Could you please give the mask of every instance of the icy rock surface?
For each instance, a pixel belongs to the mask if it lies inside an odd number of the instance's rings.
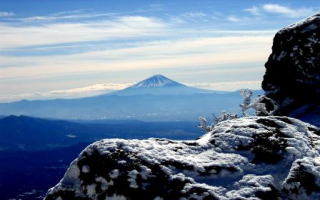
[[[320,122],[313,117],[309,117],[306,115],[316,115],[319,119],[320,103],[320,30],[320,14],[317,14],[302,21],[282,29],[275,35],[272,49],[272,53],[265,65],[266,69],[262,86],[266,93],[267,97],[271,98],[278,104],[278,108],[274,114],[277,115],[283,115],[298,118],[316,125],[320,125]],[[272,105],[268,109],[273,110]]]
[[[143,199],[158,200],[234,200],[238,199],[249,200],[264,199],[268,200],[279,199],[320,199],[320,142],[319,131],[316,127],[292,118],[284,117],[247,117],[222,122],[216,125],[214,129],[197,140],[189,141],[176,141],[164,139],[131,140],[113,139],[108,139],[97,142],[89,146],[72,162],[63,179],[56,186],[49,190],[45,200],[107,200],[111,199],[124,200],[139,200]]]

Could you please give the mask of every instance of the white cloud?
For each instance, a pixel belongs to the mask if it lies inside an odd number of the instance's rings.
[[[154,3],[153,4],[147,5],[144,6],[138,9],[134,10],[132,10],[132,12],[137,13],[151,13],[155,12],[164,11],[163,5],[162,4]]]
[[[294,9],[277,4],[264,4],[263,7],[264,11],[271,13],[275,13],[282,14],[286,16],[295,18],[298,17],[305,17],[314,14],[315,11],[313,9],[309,8],[304,8]]]
[[[45,45],[66,43],[79,42],[106,40],[140,37],[144,37],[162,34],[166,27],[166,24],[159,20],[154,18],[138,16],[121,16],[113,19],[84,23],[63,23],[43,24],[18,26],[2,23],[0,23],[0,49],[7,48],[13,48],[37,45]]]
[[[66,86],[53,82],[61,79],[63,83],[67,82],[66,77],[86,77],[88,85],[96,81],[93,76],[100,73],[111,74],[129,74],[134,71],[152,71],[190,69],[196,69],[202,67],[209,67],[213,69],[219,65],[237,66],[241,63],[263,63],[269,54],[274,31],[234,31],[210,29],[199,30],[193,27],[179,27],[174,24],[151,17],[135,16],[114,16],[107,19],[82,22],[57,22],[53,23],[43,22],[24,23],[23,25],[0,23],[0,49],[7,53],[10,48],[13,54],[4,54],[0,55],[0,92],[5,95],[0,98],[20,99],[25,98],[71,97],[98,94],[112,89],[111,85],[100,84],[83,87],[81,80],[72,84],[73,90]],[[62,47],[66,45],[77,46],[83,50],[88,45],[94,45],[98,43],[86,43],[93,41],[99,42],[100,47],[71,54],[49,54],[36,52],[38,56],[33,55],[25,56],[23,51],[30,50],[30,46],[47,49],[52,48],[60,48],[62,52],[69,51]],[[184,15],[194,19],[206,18],[205,14],[195,12]],[[237,73],[245,69],[235,68],[229,70],[225,69],[219,72],[223,76],[229,73]],[[115,84],[113,89],[124,87]],[[72,13],[61,15],[71,17]],[[252,73],[252,69],[246,69],[248,73]],[[23,91],[18,85],[23,84]],[[57,53],[59,49],[51,49]],[[241,20],[234,17],[234,21]],[[40,87],[39,80],[43,80]],[[263,67],[257,69],[263,71]],[[35,52],[35,48],[30,51]]]
[[[0,102],[6,102],[19,100],[24,99],[45,99],[66,98],[74,98],[85,97],[103,94],[111,92],[116,90],[120,90],[125,88],[135,83],[98,83],[100,84],[96,84],[88,86],[78,88],[66,89],[48,91],[42,92],[28,93],[10,94],[0,95]]]
[[[10,17],[15,16],[15,13],[14,12],[0,11],[0,17]]]
[[[250,8],[245,9],[245,10],[253,15],[260,15],[263,13],[270,13],[283,15],[287,17],[292,18],[306,17],[314,14],[315,12],[316,14],[316,9],[312,8],[292,8],[278,4],[265,4],[258,7],[259,6],[254,6]]]
[[[133,84],[134,83],[100,83],[96,84],[83,87],[68,89],[54,90],[46,92],[40,92],[32,94],[29,94],[29,98],[34,99],[41,99],[62,98],[67,98],[84,97],[103,94],[111,92],[116,90],[120,90],[125,88]]]
[[[234,16],[230,16],[226,18],[228,19],[226,20],[233,22],[238,22],[242,20],[238,17]]]
[[[190,83],[186,84],[192,86],[194,87],[197,87],[207,89],[216,90],[229,91],[233,91],[245,88],[256,89],[261,89],[261,80],[258,80],[254,81],[238,81],[220,82],[208,82]]]
[[[183,24],[191,22],[196,23],[207,22],[215,18],[213,15],[209,16],[209,15],[203,12],[198,12],[194,11],[192,12],[186,12],[176,16],[172,16],[170,17],[170,21],[174,24]]]
[[[18,18],[15,20],[19,20],[25,22],[33,22],[50,21],[64,20],[81,19],[90,18],[103,17],[107,17],[114,16],[114,14],[112,13],[90,13],[86,14],[80,13],[77,13],[73,14],[55,15],[37,16],[35,16],[23,18]]]
[[[234,64],[246,62],[263,62],[268,56],[272,42],[272,34],[257,36],[252,35],[244,36],[195,38],[188,38],[143,44],[141,42],[134,47],[117,49],[112,49],[83,53],[70,55],[42,56],[21,56],[17,57],[5,56],[0,56],[0,63],[3,65],[14,66],[12,67],[0,68],[0,78],[34,77],[45,76],[50,76],[62,74],[82,73],[93,72],[104,72],[151,69],[191,67],[200,66],[212,66],[220,64]],[[20,67],[21,63],[25,66]]]
[[[207,14],[206,14],[202,12],[187,12],[181,15],[187,18],[198,18],[201,17],[199,18],[203,17],[207,17]]]
[[[106,91],[110,91],[123,89],[133,84],[134,83],[99,83],[101,84],[96,84],[88,86],[77,88],[61,90],[55,90],[48,92],[44,93],[44,95],[49,95],[47,96],[56,95],[63,95],[68,94],[66,95],[72,94],[70,95],[78,94],[82,94],[82,95],[87,93],[98,92],[102,91],[102,92]]]
[[[260,15],[261,13],[260,14],[260,10],[257,6],[253,6],[253,7],[245,9],[244,11],[246,11],[252,14],[253,15]]]

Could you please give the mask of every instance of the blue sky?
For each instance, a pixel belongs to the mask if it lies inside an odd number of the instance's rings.
[[[120,89],[154,74],[163,74],[178,81],[194,86],[219,90],[233,90],[243,88],[259,89],[264,71],[264,64],[271,50],[272,39],[277,30],[313,14],[320,10],[320,2],[312,0],[295,1],[233,0],[224,1],[194,0],[172,0],[168,1],[136,0],[106,0],[0,0],[0,101],[9,101],[27,98],[34,99],[65,97],[74,97],[98,94],[107,90]]]

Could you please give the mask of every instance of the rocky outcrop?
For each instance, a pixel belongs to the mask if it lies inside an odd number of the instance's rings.
[[[274,115],[284,115],[302,119],[317,125],[320,125],[320,121],[316,120],[317,116],[319,119],[320,111],[320,13],[301,22],[294,24],[279,31],[275,36],[271,54],[265,66],[266,70],[262,86],[266,93],[266,96],[270,98],[276,102],[277,106]],[[272,105],[269,109],[275,109]]]
[[[288,117],[247,117],[222,122],[215,126],[213,130],[197,140],[191,141],[175,141],[164,139],[133,140],[109,139],[100,141],[88,146],[70,166],[60,183],[50,190],[47,195],[46,200],[101,200],[116,199],[123,200],[127,199],[136,200],[147,199],[156,200],[201,199],[205,200],[258,199],[320,199],[320,144],[319,129],[313,126]]]

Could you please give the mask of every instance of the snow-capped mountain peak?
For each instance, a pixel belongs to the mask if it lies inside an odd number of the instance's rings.
[[[132,88],[151,88],[168,87],[181,87],[186,86],[182,84],[172,80],[162,75],[158,74],[159,75],[155,75],[144,80],[139,82],[131,87]]]
[[[214,91],[197,88],[191,87],[180,83],[170,79],[162,75],[158,74],[150,77],[122,90],[116,91],[112,93],[108,94],[109,95],[126,95],[124,96],[131,95],[188,95],[204,93],[213,93]]]

